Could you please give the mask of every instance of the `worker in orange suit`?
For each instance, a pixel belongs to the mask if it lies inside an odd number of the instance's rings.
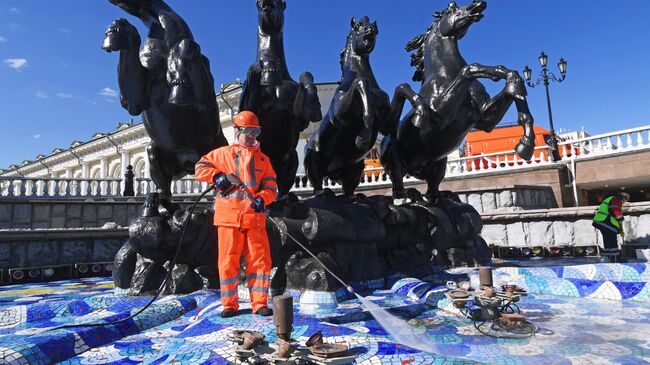
[[[267,156],[261,152],[257,138],[261,131],[259,120],[253,112],[243,111],[234,118],[236,133],[236,140],[234,144],[216,149],[202,157],[195,167],[195,175],[198,181],[213,183],[219,193],[215,198],[214,224],[218,232],[218,263],[220,280],[221,300],[224,307],[221,316],[225,318],[235,316],[239,307],[237,291],[240,268],[240,258],[243,251],[246,263],[246,275],[250,292],[253,312],[266,317],[272,315],[272,311],[268,306],[268,290],[270,285],[271,257],[266,227],[265,206],[277,198],[277,188],[276,175]],[[256,197],[252,203],[248,195],[232,181],[241,181]]]

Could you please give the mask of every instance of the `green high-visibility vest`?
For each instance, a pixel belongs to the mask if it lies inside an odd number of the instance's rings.
[[[620,222],[613,216],[609,213],[609,208],[611,201],[614,197],[610,196],[603,201],[598,208],[593,219],[593,220],[598,222],[602,222],[606,221],[609,216],[609,221],[615,229],[620,229]]]

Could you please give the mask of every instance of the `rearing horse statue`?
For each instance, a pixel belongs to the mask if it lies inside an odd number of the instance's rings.
[[[347,37],[346,44],[341,54],[342,80],[335,93],[328,111],[320,125],[319,129],[312,134],[305,149],[305,165],[309,179],[317,194],[322,191],[322,180],[326,175],[333,180],[342,182],[345,196],[352,196],[359,184],[364,168],[364,157],[375,143],[379,130],[386,134],[391,130],[385,121],[389,111],[389,97],[379,86],[371,69],[369,57],[375,46],[378,30],[376,22],[371,23],[366,15],[359,21],[351,19],[351,30]]]
[[[302,74],[298,83],[294,81],[289,73],[284,52],[283,37],[284,11],[286,7],[285,0],[257,0],[258,18],[258,45],[256,62],[250,67],[241,95],[239,110],[253,111],[259,118],[262,128],[259,138],[261,149],[270,159],[277,176],[277,181],[280,198],[285,196],[293,186],[298,166],[298,156],[296,150],[300,132],[307,128],[310,122],[316,122],[322,119],[320,103],[311,73],[307,72]]]
[[[452,1],[444,11],[433,13],[436,19],[425,34],[420,35],[408,43],[406,51],[417,51],[411,57],[416,70],[413,81],[423,81],[420,91],[416,94],[408,84],[398,85],[391,106],[391,120],[394,126],[393,131],[382,141],[380,159],[392,181],[393,195],[397,198],[405,197],[402,178],[406,173],[428,182],[427,196],[431,199],[437,198],[439,186],[446,173],[447,155],[457,148],[471,128],[489,132],[497,125],[514,102],[518,112],[518,123],[523,127],[524,133],[515,149],[517,154],[528,161],[532,157],[534,150],[533,118],[530,113],[526,99],[527,94],[523,80],[517,72],[501,66],[468,65],[459,52],[458,42],[467,32],[471,25],[481,20],[488,3],[475,0],[467,6],[459,7]],[[487,78],[494,81],[507,80],[504,89],[492,99],[478,78]],[[415,107],[399,122],[405,100],[409,100]]]
[[[162,0],[110,0],[110,2],[143,21],[150,31],[140,51],[141,39],[136,28],[123,18],[114,21],[106,32],[102,48],[109,52],[120,51],[118,77],[121,95],[121,105],[132,115],[143,113],[144,125],[151,140],[147,149],[151,177],[157,188],[158,199],[150,197],[152,202],[159,201],[161,213],[172,211],[170,187],[173,179],[194,173],[194,166],[201,156],[218,147],[227,145],[227,141],[222,133],[212,74],[210,72],[208,59],[203,55],[186,22]]]

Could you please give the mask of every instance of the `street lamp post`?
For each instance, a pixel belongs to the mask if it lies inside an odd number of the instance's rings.
[[[558,161],[560,158],[557,146],[557,138],[555,132],[553,121],[550,98],[549,88],[549,84],[551,81],[561,83],[566,78],[567,62],[561,57],[558,66],[561,74],[560,78],[557,78],[554,73],[547,69],[548,56],[542,51],[538,58],[542,69],[535,83],[531,82],[532,70],[526,65],[523,71],[526,80],[529,87],[533,88],[543,83],[545,87],[550,127],[551,139],[550,144],[554,161]]]

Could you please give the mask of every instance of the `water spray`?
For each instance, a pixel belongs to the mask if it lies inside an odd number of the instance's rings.
[[[351,285],[347,283],[338,276],[323,263],[317,256],[302,243],[288,232],[286,232],[287,236],[312,257],[334,278],[351,293],[355,295],[360,302],[377,321],[393,338],[396,342],[411,348],[427,352],[440,354],[442,352],[438,345],[430,343],[424,332],[415,331],[412,326],[402,319],[391,314],[386,310],[359,294],[355,292]],[[255,197],[245,184],[239,182],[238,187],[245,193],[249,200],[255,201]],[[274,218],[267,214],[268,218],[280,229],[280,225]]]

